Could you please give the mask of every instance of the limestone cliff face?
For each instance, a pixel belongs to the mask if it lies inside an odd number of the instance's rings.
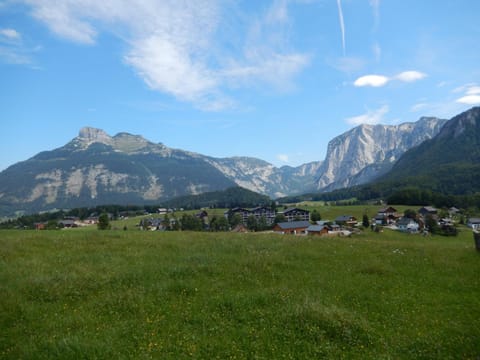
[[[425,117],[414,123],[405,123],[397,126],[379,125],[361,125],[333,139],[329,143],[325,160],[318,170],[319,176],[316,182],[316,189],[326,191],[366,183],[389,170],[393,164],[404,152],[437,135],[446,121],[438,118]]]

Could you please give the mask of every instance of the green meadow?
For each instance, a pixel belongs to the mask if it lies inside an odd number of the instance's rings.
[[[270,359],[479,359],[480,352],[480,254],[475,251],[471,231],[462,228],[458,237],[407,235],[386,230],[382,233],[367,232],[350,238],[295,237],[272,234],[253,234],[71,230],[47,231],[0,231],[0,359]]]

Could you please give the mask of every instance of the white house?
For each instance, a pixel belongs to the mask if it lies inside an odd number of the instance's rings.
[[[419,224],[413,219],[405,217],[402,217],[397,223],[398,230],[400,231],[413,233],[418,232],[419,228]]]
[[[467,223],[467,227],[468,226],[474,230],[479,230],[480,228],[480,218],[469,218]]]

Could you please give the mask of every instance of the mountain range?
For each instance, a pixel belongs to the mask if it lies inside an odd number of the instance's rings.
[[[275,198],[288,195],[331,190],[369,182],[388,173],[404,153],[436,137],[447,122],[442,119],[424,117],[415,122],[393,125],[361,125],[329,141],[326,159],[294,167],[288,166],[278,167],[257,158],[247,157],[217,158],[183,150],[170,148],[161,143],[153,143],[138,135],[123,133],[111,136],[102,130],[89,127],[82,128],[78,136],[62,147],[40,153],[25,161],[14,164],[0,173],[0,214],[11,214],[19,211],[28,213],[58,208],[70,208],[111,203],[120,204],[137,204],[160,203],[175,197],[225,189],[236,185]]]

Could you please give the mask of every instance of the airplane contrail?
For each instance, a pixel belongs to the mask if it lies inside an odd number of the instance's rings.
[[[343,55],[345,56],[346,51],[345,40],[345,29],[344,22],[343,13],[341,5],[341,0],[337,0],[337,4],[338,8],[340,25],[342,38],[342,43]]]

